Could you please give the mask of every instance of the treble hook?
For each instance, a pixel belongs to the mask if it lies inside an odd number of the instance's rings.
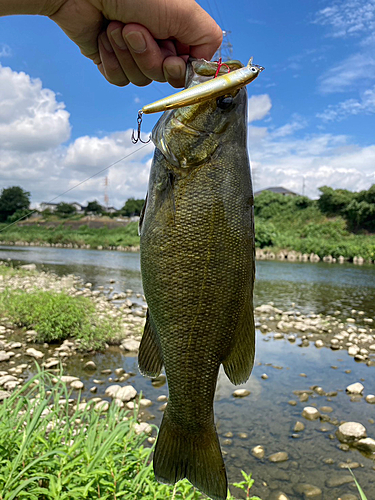
[[[135,144],[140,141],[142,143],[146,144],[150,142],[151,138],[150,137],[148,141],[143,141],[141,138],[141,130],[142,118],[143,112],[139,110],[137,120],[138,125],[137,130],[137,138],[135,135],[135,131],[133,130],[131,138],[132,143]]]

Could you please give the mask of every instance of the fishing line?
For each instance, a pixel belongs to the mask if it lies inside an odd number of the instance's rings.
[[[70,192],[94,177],[105,171],[141,150],[145,148],[148,144],[145,144],[134,151],[128,154],[106,167],[95,173],[79,183],[60,194],[56,196],[46,203],[52,203],[53,201]],[[20,221],[38,211],[36,208],[35,210],[31,211],[5,227],[0,229],[0,233],[4,231],[10,227],[16,224]]]

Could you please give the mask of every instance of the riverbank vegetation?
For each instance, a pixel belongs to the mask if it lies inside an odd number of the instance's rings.
[[[30,499],[35,500],[111,499],[136,500],[163,500],[167,498],[196,500],[203,499],[202,495],[185,480],[177,484],[175,488],[157,483],[154,478],[151,460],[153,448],[147,441],[147,435],[137,427],[137,414],[120,408],[114,404],[110,405],[108,412],[101,412],[93,409],[94,403],[81,405],[79,400],[74,402],[65,384],[46,372],[40,371],[20,388],[4,399],[0,406],[0,500]],[[252,484],[251,476],[246,476],[244,481],[237,486],[246,491]],[[255,496],[251,500],[261,500]]]
[[[305,196],[286,196],[266,190],[260,193],[255,199],[255,212],[256,244],[257,248],[266,249],[275,253],[281,250],[301,252],[303,254],[315,254],[322,258],[329,255],[337,259],[340,255],[350,261],[356,256],[362,256],[366,261],[375,260],[375,184],[370,189],[356,193],[346,190],[321,187],[319,200],[312,200]],[[81,248],[126,250],[139,247],[138,223],[125,217],[117,220],[97,213],[88,217],[85,213],[60,216],[47,211],[34,221],[20,222],[9,227],[4,224],[0,224],[1,243],[42,245]],[[139,213],[142,201],[130,199],[125,204],[126,214]],[[13,221],[12,216],[7,222]]]

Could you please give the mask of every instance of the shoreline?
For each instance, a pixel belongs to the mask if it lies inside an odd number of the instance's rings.
[[[348,259],[341,255],[337,258],[330,255],[326,255],[321,257],[315,253],[303,253],[293,250],[270,248],[265,249],[255,248],[255,260],[273,260],[289,262],[307,262],[316,263],[321,261],[327,263],[336,263],[340,264],[347,263],[353,263],[354,265],[375,264],[375,259],[365,259],[360,255]],[[47,248],[62,248],[84,250],[112,251],[129,252],[135,253],[140,251],[140,245],[131,246],[114,245],[106,246],[99,245],[97,246],[92,246],[89,244],[84,244],[80,245],[71,243],[51,243],[19,241],[0,241],[0,246],[26,247]]]

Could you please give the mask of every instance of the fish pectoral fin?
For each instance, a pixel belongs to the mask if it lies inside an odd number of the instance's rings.
[[[233,384],[238,385],[247,381],[251,373],[254,362],[255,350],[255,329],[253,308],[253,304],[250,293],[235,331],[229,353],[223,362],[225,372],[229,379]]]
[[[147,309],[146,322],[140,345],[138,357],[138,364],[140,372],[146,376],[154,378],[160,374],[163,366],[163,360],[161,348],[157,333],[152,321],[149,311]]]
[[[153,459],[153,466],[156,479],[160,482],[168,484],[174,484],[185,477],[196,487],[212,499],[217,500],[226,500],[228,489],[226,473],[218,438],[212,417],[212,423],[205,428],[201,428],[199,432],[192,433],[189,429],[173,425],[169,417],[167,405],[160,428]]]

